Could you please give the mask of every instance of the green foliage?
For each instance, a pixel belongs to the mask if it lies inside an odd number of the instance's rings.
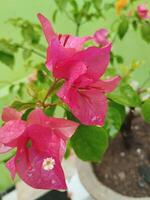
[[[120,129],[125,117],[125,110],[124,106],[122,106],[116,103],[111,101],[109,104],[109,106],[106,119],[104,127],[108,132],[110,137],[112,138],[116,138],[114,137],[119,133]]]
[[[5,162],[6,162],[15,155],[15,150],[14,149],[6,153],[0,154],[0,163]]]
[[[21,119],[26,121],[28,117],[28,116],[33,109],[34,108],[30,108],[26,110],[23,114],[21,118],[23,118]]]
[[[118,35],[120,39],[123,39],[128,30],[129,26],[129,21],[128,17],[124,16],[121,18],[121,20],[118,27]]]
[[[67,119],[80,123],[78,119],[67,109],[66,108],[65,112]]]
[[[140,106],[141,102],[140,98],[137,93],[138,92],[134,91],[130,85],[122,83],[118,88],[117,86],[117,89],[113,92],[108,95],[108,97],[112,100],[117,103],[125,106],[136,107]]]
[[[0,39],[0,61],[5,64],[10,68],[12,68],[15,62],[15,58],[14,53],[17,52],[18,48],[12,44],[13,43],[9,40],[4,39]]]
[[[103,128],[101,128],[94,126],[87,126],[81,125],[71,139],[71,144],[75,152],[79,158],[85,161],[94,161],[96,162],[102,160],[102,158],[108,146],[108,135],[107,131]]]
[[[143,116],[146,122],[150,123],[150,99],[146,99],[148,100],[145,100],[141,107],[142,113]]]
[[[60,0],[55,0],[56,6],[57,4],[57,8],[53,13],[53,19],[54,23],[56,21],[56,17],[58,12],[58,10],[64,12],[70,20],[71,20],[78,26],[79,26],[83,23],[87,22],[92,19],[95,18],[103,17],[101,6],[102,4],[102,0],[96,0],[90,1],[92,0],[86,0],[82,2],[82,5],[75,0],[68,0],[64,1]]]
[[[21,18],[13,18],[9,20],[9,21],[12,25],[21,29],[21,33],[24,41],[30,44],[35,44],[39,43],[39,42],[41,35],[41,28],[39,24],[35,24],[30,22],[31,21],[25,20],[24,20]]]
[[[14,101],[11,106],[13,108],[14,108],[19,111],[25,110],[30,108],[34,108],[35,107],[35,103],[33,102],[29,102],[25,103],[20,101]]]
[[[6,169],[5,164],[6,163],[0,163],[0,192],[3,192],[14,184],[14,183],[11,178],[8,170]]]
[[[148,21],[144,21],[143,23],[142,21],[141,30],[141,34],[143,39],[148,43],[150,43],[150,22]]]

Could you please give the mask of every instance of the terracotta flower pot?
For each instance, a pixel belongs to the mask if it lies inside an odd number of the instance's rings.
[[[150,197],[145,197],[141,198],[133,197],[124,196],[114,191],[101,183],[97,178],[93,171],[92,167],[90,163],[81,161],[82,160],[77,160],[77,168],[79,175],[81,181],[84,186],[89,193],[91,197],[94,200],[150,200]]]

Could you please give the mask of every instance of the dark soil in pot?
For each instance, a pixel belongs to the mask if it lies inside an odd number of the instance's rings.
[[[150,125],[146,124],[141,118],[137,117],[133,119],[132,126],[132,132],[133,136],[131,146],[131,148],[126,148],[123,141],[121,134],[118,135],[117,138],[112,141],[110,147],[105,155],[101,164],[93,164],[93,168],[96,175],[99,180],[105,185],[117,192],[122,194],[122,195],[134,197],[150,197]]]

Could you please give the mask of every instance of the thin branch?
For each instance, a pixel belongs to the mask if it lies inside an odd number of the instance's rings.
[[[56,85],[59,80],[60,79],[56,80],[56,78],[53,83],[50,87],[42,103],[45,104],[45,102],[47,99],[51,94],[55,88]]]
[[[44,55],[37,51],[36,50],[27,48],[21,45],[17,45],[17,47],[21,49],[30,51],[35,54],[45,59],[46,57]]]
[[[80,25],[82,24],[78,23],[76,25],[76,34],[75,32],[76,36],[79,36]]]

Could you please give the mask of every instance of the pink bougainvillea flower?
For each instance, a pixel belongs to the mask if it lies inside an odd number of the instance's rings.
[[[38,18],[42,26],[43,31],[45,35],[46,39],[49,45],[50,44],[51,44],[52,39],[57,38],[62,46],[66,47],[67,48],[72,48],[78,50],[80,50],[83,46],[83,45],[86,41],[90,39],[90,37],[88,36],[82,37],[78,37],[67,34],[61,35],[63,34],[57,34],[53,29],[51,24],[46,17],[45,17],[41,14],[39,12],[38,17]]]
[[[137,8],[137,12],[138,16],[142,19],[150,19],[150,12],[145,5],[139,5]]]
[[[2,116],[2,120],[5,122],[12,120],[16,120],[21,118],[22,114],[23,113],[19,112],[13,108],[9,107],[5,107],[3,110]]]
[[[86,76],[88,76],[92,78],[97,80],[104,72],[106,68],[109,63],[111,47],[111,44],[108,45],[102,48],[92,47],[90,47],[75,54],[69,59],[67,59],[63,62],[57,62],[57,67],[54,68],[53,72],[55,77],[59,79],[63,79],[72,81],[78,77],[79,76],[86,73]],[[56,42],[55,45],[55,51],[53,51],[54,56],[57,60],[57,55],[59,58],[60,54],[59,52],[63,52],[64,49]]]
[[[70,57],[76,52],[82,49],[83,47],[83,45],[86,41],[91,39],[92,38],[88,36],[82,37],[78,37],[67,34],[61,35],[63,34],[57,34],[53,29],[51,24],[46,17],[45,18],[42,14],[38,14],[38,18],[42,26],[42,28],[49,46],[48,45],[47,54],[47,59],[46,64],[49,70],[53,70],[54,65],[54,61],[56,65],[56,61],[61,62]],[[56,41],[59,42],[60,46],[63,47],[63,51],[55,52],[55,45]],[[57,54],[56,58],[55,55],[52,56],[53,52],[55,54]],[[52,68],[52,64],[53,62],[53,66]],[[54,59],[55,61],[52,60]],[[54,58],[55,56],[55,60]]]
[[[108,37],[109,33],[107,29],[100,29],[96,31],[93,37],[94,41],[99,45],[101,46],[105,46],[109,44],[110,42],[108,39]]]
[[[91,82],[91,79],[86,79],[86,77],[85,76],[82,82],[80,78],[80,77],[72,84],[68,83],[67,81],[59,92],[58,95],[69,107],[71,111],[83,124],[88,125],[98,125],[102,126],[104,123],[105,117],[107,110],[107,98],[105,95],[106,93],[111,92],[116,88],[121,78],[117,76],[112,79],[103,81],[99,80],[95,82]]]
[[[98,79],[104,74],[104,73],[109,63],[111,47],[111,44],[110,44],[102,48],[91,47],[74,55],[71,60],[69,60],[67,64],[65,62],[65,66],[61,66],[57,72],[61,74],[56,74],[62,78],[62,72],[63,70],[65,76],[63,78],[67,80],[60,91],[59,90],[58,96],[68,105],[72,112],[83,124],[90,125],[98,125],[103,126],[105,117],[107,110],[107,99],[105,93],[113,91],[116,87],[120,81],[120,77],[115,77],[112,79],[104,81]],[[77,70],[77,65],[81,65],[83,61],[83,66],[81,67],[83,70],[81,74],[81,70]],[[67,78],[68,75],[68,80]]]
[[[4,126],[0,130],[0,140],[2,144],[9,148],[17,148],[17,153],[12,159],[8,161],[6,166],[10,171],[13,178],[17,172],[21,179],[31,186],[38,189],[66,189],[66,185],[63,170],[61,166],[61,161],[64,155],[66,148],[66,142],[72,135],[75,131],[78,126],[78,124],[74,122],[67,120],[57,118],[48,117],[44,114],[42,110],[36,109],[29,114],[27,121],[24,121],[20,119],[12,119],[6,122]]]

